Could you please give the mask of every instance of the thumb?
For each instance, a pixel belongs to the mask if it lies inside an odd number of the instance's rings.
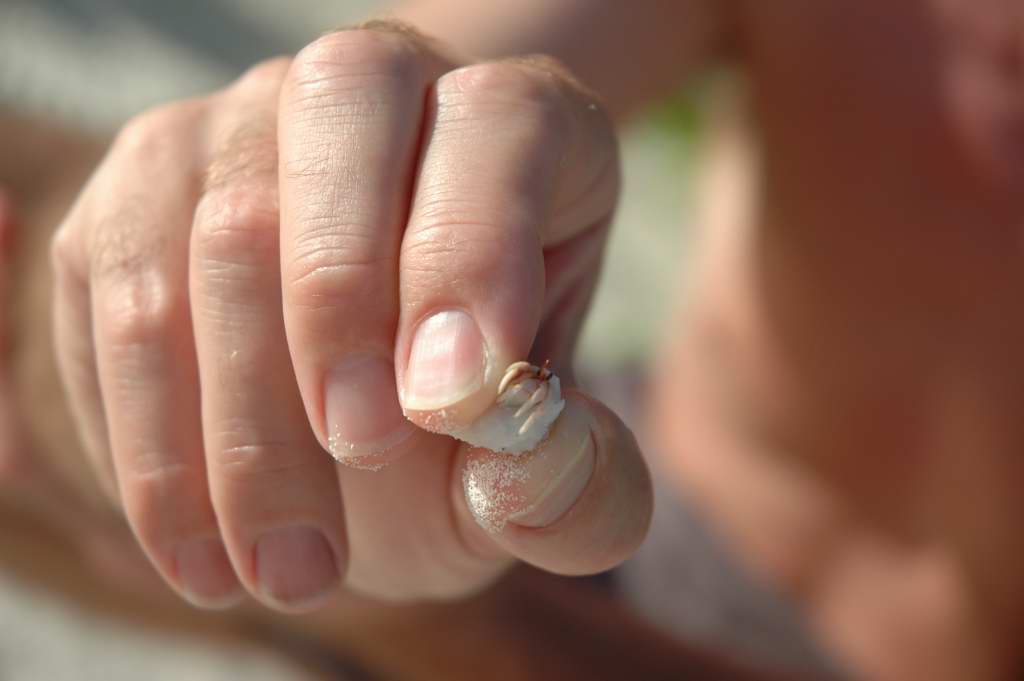
[[[516,455],[463,445],[456,463],[461,474],[454,477],[456,513],[466,535],[475,541],[489,540],[517,558],[551,572],[574,575],[591,574],[611,568],[632,555],[647,534],[653,506],[653,494],[648,470],[632,433],[614,413],[594,399],[574,389],[565,393],[565,407],[547,438],[531,451]]]

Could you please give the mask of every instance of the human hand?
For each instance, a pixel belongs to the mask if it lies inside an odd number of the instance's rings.
[[[55,330],[61,372],[90,461],[159,572],[189,600],[207,606],[232,604],[245,590],[270,607],[291,612],[319,606],[338,584],[386,598],[456,597],[483,587],[518,559],[561,574],[603,571],[628,556],[644,537],[651,509],[649,477],[632,435],[610,411],[575,389],[566,392],[566,407],[545,444],[519,457],[476,449],[433,430],[471,423],[493,404],[505,367],[526,357],[549,358],[564,379],[597,272],[619,181],[614,129],[593,97],[552,62],[539,58],[464,65],[438,46],[400,25],[377,22],[320,38],[294,58],[262,63],[219,94],[158,108],[127,124],[54,238]]]

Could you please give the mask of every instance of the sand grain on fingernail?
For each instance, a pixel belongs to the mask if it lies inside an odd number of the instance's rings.
[[[383,470],[388,466],[390,462],[373,456],[356,456],[352,457],[336,458],[337,462],[349,468],[362,471],[375,472],[379,472]]]

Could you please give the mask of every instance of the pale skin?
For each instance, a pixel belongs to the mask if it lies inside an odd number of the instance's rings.
[[[479,527],[464,500],[461,469],[474,454],[449,438],[417,429],[391,437],[403,409],[422,427],[443,407],[452,419],[471,419],[490,404],[505,366],[531,355],[566,373],[616,192],[614,135],[607,113],[619,118],[729,48],[745,63],[754,86],[766,179],[747,223],[712,224],[699,265],[696,302],[665,349],[658,409],[666,472],[708,508],[716,526],[753,567],[799,601],[827,645],[852,667],[875,679],[1008,678],[1019,666],[1021,587],[1019,396],[1021,167],[1021,13],[1012,2],[818,3],[608,3],[422,3],[399,13],[436,42],[384,25],[326,35],[297,56],[260,65],[222,93],[148,113],[127,127],[79,199],[55,240],[57,345],[69,396],[98,477],[164,578],[194,603],[223,606],[245,592],[276,610],[310,609],[341,586],[389,598],[456,597],[488,584],[517,559],[571,575],[596,571],[623,560],[642,540],[651,503],[646,470],[632,439],[615,416],[581,393],[571,393],[580,436],[558,442],[591,444],[589,468],[560,451],[588,479],[580,494],[534,523],[509,523],[498,534]],[[416,324],[442,309],[459,334],[450,354],[412,351]],[[377,474],[332,463],[332,427],[359,457],[392,461]],[[366,369],[358,400],[326,394],[332,373],[346,366]],[[486,367],[448,403],[430,391],[457,366]],[[529,52],[553,53],[569,70],[542,59],[480,63],[478,58]],[[285,527],[313,528],[300,538],[278,539],[261,554],[259,538]],[[424,359],[428,390],[412,388],[411,357]],[[262,567],[284,552],[304,560]]]
[[[518,559],[565,573],[590,573],[618,563],[642,540],[650,507],[649,481],[631,436],[613,415],[580,393],[558,427],[572,430],[565,449],[538,457],[515,522],[496,535],[477,526],[464,502],[462,471],[475,454],[451,438],[421,429],[439,417],[454,424],[471,422],[493,403],[504,368],[528,354],[538,334],[548,341],[535,349],[566,367],[619,181],[612,126],[593,98],[556,65],[542,58],[464,66],[406,27],[379,23],[329,34],[292,58],[260,64],[223,93],[146,113],[122,132],[55,238],[57,351],[84,441],[97,470],[159,572],[187,598],[205,606],[229,605],[245,591],[270,607],[293,612],[319,607],[339,585],[388,599],[461,596],[482,588]],[[590,460],[580,497],[545,510],[549,499],[558,498],[562,457],[571,461],[582,446]],[[521,514],[535,504],[540,515]]]

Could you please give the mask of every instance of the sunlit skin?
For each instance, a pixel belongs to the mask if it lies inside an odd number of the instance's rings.
[[[1024,317],[1021,312],[1024,199],[1024,10],[1012,1],[630,3],[628,22],[617,5],[578,2],[464,3],[452,0],[409,5],[398,13],[437,42],[386,24],[332,34],[291,58],[260,65],[224,92],[148,114],[128,125],[64,222],[55,245],[57,341],[65,385],[98,480],[129,521],[160,573],[185,596],[207,605],[226,605],[244,591],[282,611],[317,605],[290,573],[264,584],[250,557],[262,531],[288,526],[314,527],[327,538],[326,564],[324,580],[388,598],[458,597],[486,585],[517,559],[570,575],[591,572],[622,561],[642,541],[651,499],[645,467],[619,419],[584,394],[571,393],[595,444],[593,476],[576,504],[542,531],[512,525],[496,536],[472,520],[459,482],[469,451],[448,438],[417,430],[382,455],[391,465],[378,473],[333,466],[322,386],[330,369],[350,356],[377,358],[365,375],[388,377],[366,388],[384,415],[405,413],[427,426],[441,404],[424,392],[402,393],[411,356],[442,378],[464,366],[486,366],[446,413],[470,421],[492,402],[505,367],[517,360],[550,358],[562,377],[592,287],[616,190],[615,151],[608,116],[619,120],[720,58],[737,64],[747,74],[758,155],[725,163],[727,179],[750,173],[755,191],[734,193],[729,181],[713,181],[687,304],[665,339],[655,375],[653,425],[659,444],[655,472],[704,506],[714,526],[750,569],[794,598],[827,648],[852,669],[878,679],[1004,679],[1018,672],[1024,602],[1021,518]],[[413,354],[415,325],[441,309],[468,312],[476,328],[454,313],[444,321],[459,333],[450,367],[429,351]],[[186,586],[170,548],[197,536],[224,544],[198,562],[206,581]],[[541,59],[479,66],[479,59],[534,52],[553,54],[565,67]],[[389,435],[383,423],[366,425],[366,441]],[[368,306],[368,290],[393,302]]]

